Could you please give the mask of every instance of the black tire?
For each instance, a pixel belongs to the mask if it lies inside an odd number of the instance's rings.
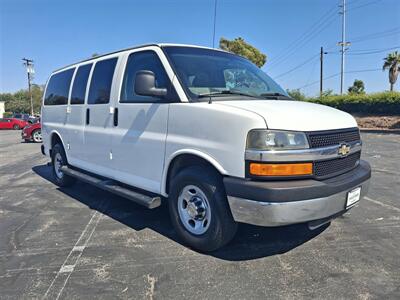
[[[67,187],[72,185],[75,183],[76,179],[67,175],[63,173],[59,170],[55,170],[57,169],[59,165],[64,166],[68,165],[64,149],[62,145],[58,144],[56,144],[52,149],[51,153],[52,155],[52,171],[56,184],[61,187]],[[58,160],[60,161],[55,161]]]
[[[194,166],[185,169],[180,172],[172,179],[170,187],[170,192],[168,205],[172,223],[177,233],[184,243],[197,250],[204,252],[212,251],[222,247],[232,240],[237,230],[238,224],[234,221],[229,207],[221,175],[207,167]],[[194,186],[200,188],[207,198],[210,208],[210,223],[207,229],[204,233],[197,235],[189,231],[183,224],[178,209],[179,197],[184,188],[189,186]]]
[[[20,128],[20,126],[16,124],[14,125],[13,126],[14,131],[15,130],[19,130]]]
[[[37,129],[33,131],[32,131],[31,135],[32,137],[32,141],[36,143],[40,143],[42,142],[41,135],[41,129]],[[36,139],[35,136],[35,134],[40,134],[40,139]]]

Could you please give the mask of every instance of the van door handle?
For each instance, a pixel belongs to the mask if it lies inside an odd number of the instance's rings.
[[[114,126],[118,126],[118,108],[115,108],[114,111],[114,118],[113,116],[114,120]]]
[[[87,108],[86,113],[86,124],[87,126],[90,122],[90,110],[91,109]]]

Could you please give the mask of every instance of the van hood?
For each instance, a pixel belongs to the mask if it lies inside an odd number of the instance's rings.
[[[339,129],[357,127],[355,119],[349,114],[339,110],[326,106],[307,102],[299,101],[269,100],[246,100],[242,101],[223,101],[213,102],[223,105],[239,108],[259,114],[264,118],[269,129],[275,129],[299,131],[313,131]]]

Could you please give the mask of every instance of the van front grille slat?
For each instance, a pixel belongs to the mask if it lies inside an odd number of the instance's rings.
[[[341,144],[342,143],[347,143],[361,140],[360,139],[360,134],[358,128],[351,128],[353,129],[337,130],[333,131],[317,132],[308,132],[307,134],[310,144],[310,148],[318,148]]]
[[[358,165],[360,160],[361,152],[357,152],[347,156],[347,157],[331,159],[332,160],[318,161],[314,162],[314,176],[318,178],[325,178],[344,173],[352,169]]]

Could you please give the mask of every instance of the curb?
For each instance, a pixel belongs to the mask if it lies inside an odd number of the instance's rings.
[[[400,134],[400,129],[388,129],[370,128],[360,128],[360,132],[367,133],[371,133],[388,134]]]

